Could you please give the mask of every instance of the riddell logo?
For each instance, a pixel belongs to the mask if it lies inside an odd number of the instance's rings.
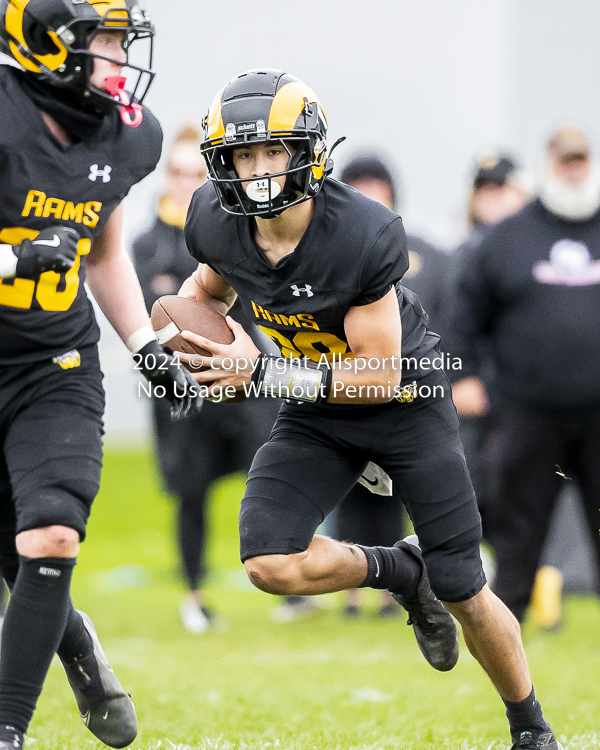
[[[38,571],[41,575],[53,577],[61,577],[61,571],[57,569],[41,566]]]

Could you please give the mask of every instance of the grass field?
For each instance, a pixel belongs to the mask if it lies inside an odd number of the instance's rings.
[[[237,556],[237,508],[243,487],[243,477],[228,478],[216,488],[212,500],[211,580],[208,592],[209,604],[219,613],[219,627],[195,637],[182,629],[178,614],[181,593],[172,530],[172,503],[160,490],[151,454],[143,450],[107,453],[101,494],[96,502],[74,581],[74,602],[93,617],[112,665],[137,703],[140,731],[134,748],[242,750],[418,749],[449,748],[460,750],[508,747],[502,703],[463,644],[459,664],[451,673],[438,674],[425,663],[404,620],[380,621],[375,616],[375,592],[368,591],[367,612],[356,622],[341,621],[339,595],[324,596],[325,612],[309,621],[277,624],[269,618],[276,599],[251,588]],[[565,626],[559,633],[545,634],[526,627],[524,634],[534,681],[548,718],[568,749],[600,748],[600,607],[594,599],[575,597],[567,601]],[[26,742],[34,750],[80,750],[102,746],[82,725],[60,663],[54,660]]]

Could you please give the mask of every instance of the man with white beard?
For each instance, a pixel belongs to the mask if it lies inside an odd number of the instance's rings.
[[[545,170],[539,197],[550,212],[570,222],[582,222],[592,219],[598,212],[600,204],[600,175],[597,162],[591,159],[589,140],[585,132],[575,126],[560,128],[548,142]]]
[[[482,243],[464,256],[460,264],[457,297],[452,323],[457,339],[453,356],[463,357],[463,378],[477,383],[482,392],[480,352],[484,349],[490,356],[495,370],[494,390],[489,394],[494,422],[488,451],[492,472],[493,544],[497,559],[495,592],[521,621],[529,601],[553,509],[565,475],[578,478],[596,557],[600,565],[600,513],[597,506],[600,493],[600,212],[600,174],[587,136],[578,126],[560,128],[547,143],[544,174],[538,198],[494,228]]]

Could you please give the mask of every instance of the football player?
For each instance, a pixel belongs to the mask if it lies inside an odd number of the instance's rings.
[[[280,358],[263,358],[239,325],[229,320],[236,340],[226,347],[188,332],[187,339],[210,350],[209,369],[194,376],[201,384],[254,388],[266,395],[288,395],[269,440],[254,458],[240,512],[241,556],[251,581],[260,589],[275,594],[319,594],[363,586],[388,589],[408,611],[419,644],[427,660],[439,670],[452,669],[458,657],[457,631],[450,612],[460,621],[467,645],[491,678],[506,705],[514,749],[560,748],[535,696],[516,620],[487,586],[479,555],[481,524],[458,433],[458,421],[444,372],[428,366],[437,354],[438,337],[427,330],[426,317],[415,295],[400,284],[409,262],[401,217],[355,190],[327,177],[333,167],[326,151],[326,119],[315,93],[295,77],[277,70],[252,70],[232,80],[218,95],[207,114],[203,147],[211,182],[195,192],[185,233],[190,253],[201,263],[179,291],[225,311],[238,294],[247,314],[280,346]],[[369,460],[380,466],[400,489],[418,537],[399,542],[393,548],[352,546],[313,533],[354,484]]]
[[[186,377],[155,340],[133,267],[122,247],[123,200],[132,186],[154,169],[160,154],[162,136],[158,122],[140,103],[153,76],[150,68],[128,66],[129,47],[143,38],[150,46],[154,30],[141,0],[0,0],[0,41],[16,66],[0,65],[0,444],[0,568],[12,591],[3,629],[0,657],[0,750],[20,748],[54,653],[60,654],[85,724],[103,743],[124,748],[137,736],[134,705],[108,665],[90,618],[74,610],[69,593],[71,576],[92,503],[99,486],[104,399],[97,350],[99,330],[83,284],[86,280],[109,321],[137,358],[149,381],[165,386],[175,417],[183,415],[191,403]],[[125,91],[126,76],[130,77],[134,92]]]

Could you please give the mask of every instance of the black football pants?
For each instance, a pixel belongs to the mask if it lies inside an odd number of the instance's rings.
[[[445,396],[419,396],[414,402],[340,407],[284,404],[269,440],[258,452],[253,462],[240,511],[240,547],[242,560],[269,554],[294,554],[307,549],[318,526],[352,489],[369,460],[373,461],[389,474],[409,514],[419,538],[433,591],[443,601],[463,601],[476,595],[486,583],[479,555],[481,522],[458,431],[458,417],[450,396],[450,386],[444,373],[434,372],[419,382],[420,389],[440,387]]]

